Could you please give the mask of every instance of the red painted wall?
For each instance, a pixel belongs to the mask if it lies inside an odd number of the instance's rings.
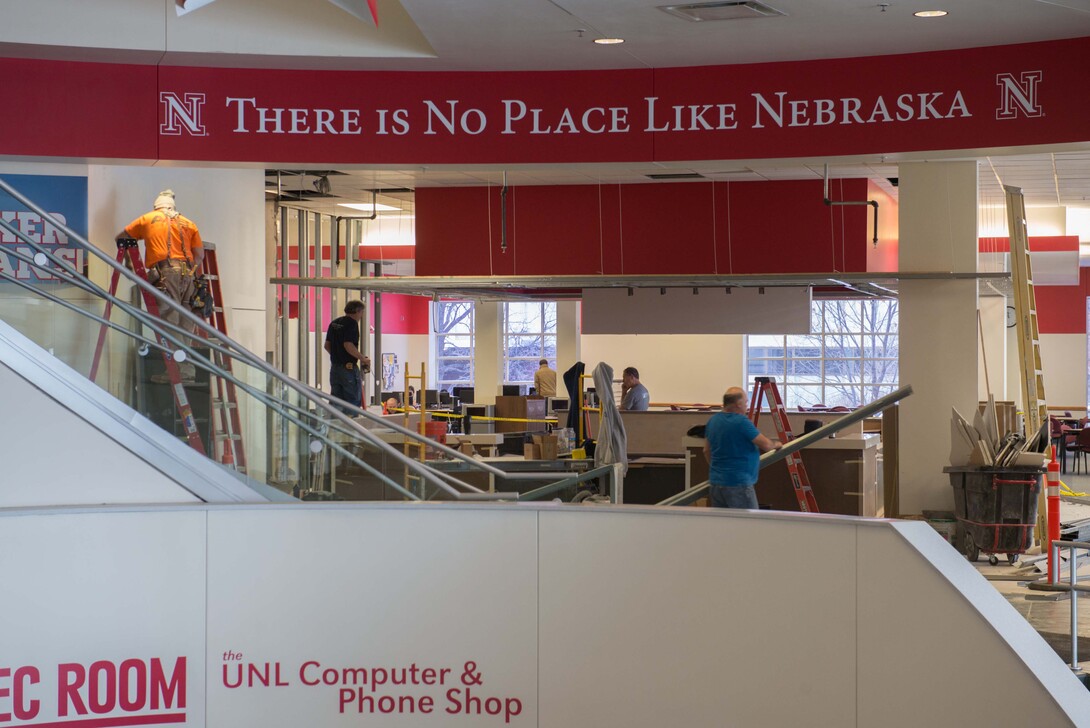
[[[1043,334],[1083,334],[1087,332],[1086,312],[1087,298],[1090,294],[1090,268],[1080,268],[1079,284],[1072,286],[1035,286],[1034,290],[1037,307],[1039,331]]]
[[[508,190],[506,252],[502,248],[500,188],[419,188],[416,193],[417,275],[457,275],[722,274],[866,271],[870,233],[869,206],[826,206],[823,201],[823,182],[791,181],[513,187]],[[866,180],[836,180],[829,191],[833,200],[865,200],[869,189]]]
[[[382,330],[384,334],[416,334],[427,335],[429,331],[429,298],[420,296],[413,296],[387,293],[382,295]]]

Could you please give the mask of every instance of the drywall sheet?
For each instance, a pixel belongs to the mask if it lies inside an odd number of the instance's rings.
[[[583,290],[583,334],[810,334],[810,315],[811,293],[809,288],[663,288],[603,289]]]

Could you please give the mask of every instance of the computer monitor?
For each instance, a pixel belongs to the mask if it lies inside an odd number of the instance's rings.
[[[439,401],[438,390],[432,389],[425,389],[425,405],[429,407],[438,405]]]
[[[456,398],[463,404],[474,404],[474,387],[462,386],[457,386],[452,388],[452,395]]]
[[[442,389],[438,391],[438,400],[440,405],[447,405],[451,404],[451,394],[446,390]]]
[[[503,384],[502,387],[502,396],[521,396],[521,386],[516,384]]]
[[[392,398],[396,400],[401,403],[403,393],[399,392],[382,392],[380,396],[380,404],[383,404]]]

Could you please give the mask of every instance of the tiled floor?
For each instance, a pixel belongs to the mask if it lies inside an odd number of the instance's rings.
[[[991,566],[982,554],[975,567],[987,578],[1047,641],[1065,662],[1071,663],[1070,601],[1067,594],[1030,589],[1029,583],[1043,579],[1047,568],[1043,559],[1036,560],[1037,548],[1023,557],[1024,561],[1012,566],[1002,559],[997,566]],[[1090,600],[1084,592],[1078,603],[1078,661],[1083,670],[1090,670]],[[1061,504],[1061,522],[1065,523],[1076,520],[1090,519],[1090,496],[1083,499],[1062,499]],[[1090,475],[1073,475],[1068,473],[1061,480],[1074,491],[1090,493]],[[1080,559],[1076,573],[1079,582],[1090,585],[1090,558]],[[1062,580],[1067,581],[1068,575],[1065,565],[1061,574]]]

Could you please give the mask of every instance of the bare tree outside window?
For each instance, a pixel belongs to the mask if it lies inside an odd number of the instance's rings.
[[[436,372],[435,377],[437,388],[449,391],[455,386],[474,386],[474,303],[467,301],[441,301],[433,304],[433,312]]]
[[[532,384],[541,359],[547,359],[551,367],[556,368],[557,322],[557,308],[555,302],[520,302],[504,303],[504,382],[511,384]]]
[[[884,299],[831,299],[813,301],[811,313],[811,335],[752,335],[747,338],[747,376],[775,376],[788,408],[809,407],[814,405],[858,407],[893,391],[898,385],[899,369],[898,301]]]

